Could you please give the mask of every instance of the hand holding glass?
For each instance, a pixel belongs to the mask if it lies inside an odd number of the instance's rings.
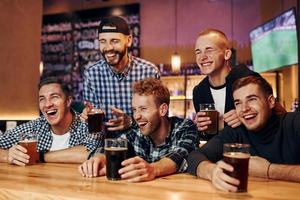
[[[249,149],[250,146],[248,144],[232,143],[233,144],[228,143],[230,144],[224,144],[223,157],[223,161],[230,165],[234,168],[234,172],[225,171],[223,172],[230,176],[239,180],[241,182],[239,183],[237,192],[247,192],[248,178],[249,158],[250,158]]]
[[[98,133],[102,131],[103,122],[104,118],[104,113],[98,110],[96,110],[92,109],[89,113],[88,111],[88,127],[89,133]]]
[[[200,104],[200,112],[205,112],[205,117],[209,117],[211,121],[211,124],[207,125],[209,127],[204,131],[203,132],[204,134],[213,135],[218,134],[218,129],[219,115],[218,111],[215,110],[215,107],[213,103],[206,103],[204,104]]]
[[[20,140],[18,144],[27,149],[27,153],[30,156],[29,161],[27,164],[27,165],[31,165],[37,163],[39,160],[39,155],[37,151],[37,138],[35,133],[23,133],[25,134],[21,134]]]

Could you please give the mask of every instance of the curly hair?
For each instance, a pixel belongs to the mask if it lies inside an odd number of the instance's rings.
[[[170,93],[167,87],[163,85],[162,81],[158,80],[154,78],[146,78],[146,79],[139,81],[135,82],[133,85],[133,94],[146,95],[153,95],[155,98],[155,102],[158,106],[164,103],[166,103],[168,106],[170,102]]]

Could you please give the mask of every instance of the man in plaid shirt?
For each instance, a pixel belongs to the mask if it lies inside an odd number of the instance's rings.
[[[98,30],[100,51],[104,59],[99,61],[93,65],[89,66],[84,73],[84,85],[83,96],[86,102],[87,108],[83,112],[81,116],[83,119],[87,119],[87,112],[91,109],[100,109],[105,112],[107,123],[108,131],[116,131],[123,130],[130,127],[131,123],[132,109],[131,111],[132,83],[149,77],[154,77],[159,79],[160,75],[157,67],[153,64],[143,59],[128,55],[128,49],[132,43],[132,37],[127,22],[120,17],[112,17],[104,18],[101,22]]]
[[[137,124],[121,135],[128,140],[128,144],[132,146],[136,156],[128,159],[122,162],[123,168],[119,170],[122,179],[127,179],[132,182],[149,181],[157,177],[185,171],[187,168],[187,154],[198,146],[199,136],[197,129],[193,122],[188,119],[181,119],[177,117],[168,117],[168,111],[170,99],[170,94],[167,88],[161,84],[162,82],[153,78],[149,78],[135,83],[133,88],[132,107],[134,118]],[[105,174],[104,165],[105,167],[105,155],[100,153],[82,164],[79,168],[80,173],[84,176],[91,177]],[[97,150],[103,153],[103,147]]]
[[[36,134],[37,140],[37,149],[40,154],[40,160],[44,162],[80,163],[87,159],[90,151],[94,151],[98,142],[89,137],[87,126],[85,122],[81,121],[78,114],[74,113],[70,108],[72,101],[70,91],[66,85],[55,78],[51,77],[41,81],[39,85],[39,106],[42,116],[36,119],[21,125],[0,135],[0,162],[9,162],[7,163],[23,166],[29,162],[29,157],[25,148],[17,144],[21,137],[21,135],[27,136],[32,133]]]

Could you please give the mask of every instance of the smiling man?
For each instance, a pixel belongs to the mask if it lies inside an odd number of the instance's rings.
[[[232,84],[236,79],[250,75],[254,75],[258,76],[260,75],[250,70],[245,65],[233,66],[230,61],[233,52],[231,51],[229,41],[224,33],[215,29],[206,29],[201,31],[196,41],[195,48],[196,61],[203,75],[208,75],[193,89],[193,101],[196,113],[197,112],[195,120],[199,131],[204,131],[209,127],[207,127],[211,122],[209,118],[205,116],[205,112],[199,112],[200,108],[200,104],[207,103],[214,103],[216,110],[220,113],[219,126],[219,130],[222,130],[224,126],[224,122],[231,127],[236,127],[240,125],[240,122],[235,111],[232,94]],[[206,139],[210,139],[210,135],[201,135]]]
[[[231,171],[235,170],[232,166],[222,161],[223,153],[223,144],[228,143],[243,143],[250,144],[250,153],[251,155],[249,167],[249,175],[253,176],[266,178],[300,182],[300,113],[285,113],[281,115],[277,115],[274,109],[276,104],[272,89],[269,83],[264,79],[260,77],[249,76],[236,81],[233,86],[233,94],[236,111],[239,119],[243,125],[237,128],[225,127],[221,133],[213,138],[205,145],[201,148],[194,151],[189,155],[188,160],[189,167],[188,171],[192,174],[205,179],[211,180],[214,186],[219,189],[229,191],[236,191],[239,184],[239,180],[232,178],[224,173],[224,170]]]
[[[94,151],[98,143],[89,137],[86,123],[80,120],[79,115],[74,112],[70,107],[72,100],[69,88],[63,83],[57,79],[52,77],[42,79],[39,85],[39,108],[42,114],[39,118],[21,125],[0,135],[0,162],[8,162],[8,163],[22,166],[27,164],[29,160],[29,156],[26,152],[26,149],[17,144],[20,139],[21,135],[32,133],[36,134],[38,142],[37,147],[40,154],[40,161],[44,162],[77,163],[81,163],[88,158],[89,151]]]
[[[129,55],[128,50],[132,44],[133,40],[128,24],[123,18],[115,16],[102,19],[98,29],[99,37],[99,46],[103,59],[90,66],[88,66],[84,73],[84,85],[83,96],[85,101],[89,102],[87,108],[83,111],[82,116],[83,119],[87,119],[87,112],[94,107],[103,111],[108,122],[106,124],[108,131],[115,131],[110,133],[118,137],[119,135],[116,131],[123,130],[130,127],[132,120],[131,100],[132,94],[132,83],[136,81],[142,80],[148,77],[154,77],[159,79],[160,75],[157,67],[153,64],[143,59]]]
[[[126,179],[132,182],[149,181],[157,177],[185,171],[187,167],[186,159],[189,152],[193,150],[197,147],[199,139],[196,127],[191,120],[174,117],[168,117],[168,113],[170,100],[170,94],[167,88],[161,84],[162,82],[153,78],[149,78],[135,83],[133,89],[132,105],[133,113],[136,124],[132,129],[124,133],[121,137],[126,138],[128,142],[133,148],[136,156],[128,159],[122,162],[123,168],[119,170],[122,179]],[[84,176],[91,177],[105,174],[104,165],[105,167],[105,155],[99,154],[82,164],[79,168],[80,173]],[[104,149],[99,149],[100,152]]]

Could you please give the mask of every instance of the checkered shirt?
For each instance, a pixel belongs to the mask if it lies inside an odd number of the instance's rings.
[[[111,112],[110,106],[113,106],[124,111],[127,115],[132,116],[131,102],[132,96],[132,83],[136,81],[142,80],[148,77],[154,77],[158,79],[160,78],[159,71],[155,65],[143,59],[132,56],[130,56],[129,63],[121,74],[115,73],[107,62],[103,60],[101,60],[87,68],[84,73],[84,84],[83,95],[84,99],[92,103],[96,108],[100,108],[104,111],[106,115],[106,119],[110,119],[114,117]]]
[[[51,132],[50,125],[43,115],[35,120],[30,121],[26,123],[22,124],[11,130],[9,130],[0,135],[0,148],[4,149],[8,149],[19,141],[21,134],[31,133],[36,133],[38,142],[37,146],[38,152],[43,151],[50,150],[52,144],[53,138]],[[95,151],[99,141],[94,140],[88,133],[88,129],[86,123],[80,120],[79,115],[76,113],[73,121],[69,129],[70,134],[69,147],[77,146],[78,145],[82,145],[86,147],[90,151]]]
[[[196,127],[192,121],[188,119],[183,119],[176,117],[170,117],[169,119],[171,123],[171,131],[165,140],[165,142],[157,146],[153,142],[150,137],[143,135],[140,130],[136,124],[133,128],[127,131],[124,131],[121,137],[127,139],[130,147],[132,145],[135,154],[150,163],[155,162],[165,157],[169,158],[176,163],[176,172],[182,172],[186,171],[187,167],[187,160],[188,153],[197,148],[199,144],[199,135]],[[97,149],[96,153],[103,153],[104,151],[103,146]]]

